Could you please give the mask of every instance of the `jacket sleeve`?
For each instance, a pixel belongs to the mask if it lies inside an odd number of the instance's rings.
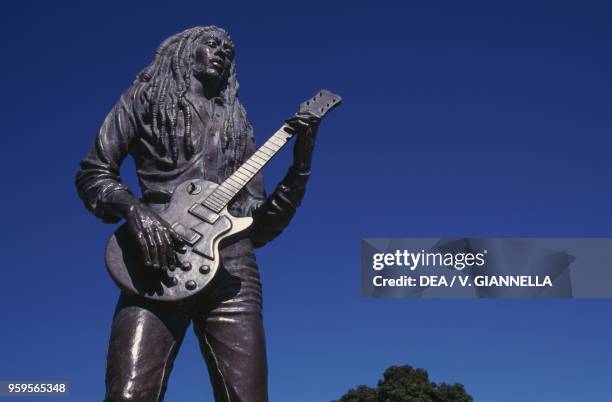
[[[84,203],[85,207],[105,223],[116,223],[121,219],[118,215],[105,206],[111,195],[117,191],[129,191],[127,187],[121,183],[119,172],[120,166],[127,154],[129,145],[135,133],[135,121],[132,111],[131,102],[127,92],[119,100],[105,119],[97,133],[95,142],[88,154],[80,163],[80,169],[77,173],[75,183],[80,197]]]
[[[262,173],[260,171],[247,186],[247,196],[244,204],[244,215],[253,217],[254,221],[250,235],[251,241],[255,247],[261,247],[278,236],[287,227],[301,203],[305,192],[305,187],[311,172],[302,172],[292,166],[283,179],[277,186],[271,195],[266,197]],[[245,160],[255,152],[255,143],[252,135],[248,142]]]

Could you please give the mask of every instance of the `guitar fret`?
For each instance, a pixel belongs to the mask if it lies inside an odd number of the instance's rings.
[[[253,175],[257,173],[257,171],[252,171],[246,167],[246,161],[245,164],[244,163],[243,168]]]
[[[257,162],[259,163],[263,166],[264,165],[270,160],[270,157],[265,156],[265,154],[261,153],[259,154],[255,154],[250,158],[252,159],[256,158],[264,162]]]
[[[279,152],[277,151],[275,151],[270,148],[266,147],[265,148],[261,147],[263,148],[255,154],[259,156],[268,159],[268,160],[273,157],[275,152]],[[273,152],[271,155],[270,152]]]
[[[208,199],[210,199],[213,201],[215,201],[221,205],[222,205],[222,203],[223,199],[221,198],[220,197],[216,190],[209,195]]]
[[[250,167],[254,168],[255,170],[254,169],[254,174],[255,174],[260,170],[262,166],[253,165],[253,164],[249,162],[251,161],[248,161],[244,163],[246,164]]]
[[[255,168],[260,169],[261,169],[262,165],[261,165],[252,158],[251,158],[244,163],[246,163],[252,166],[254,165]]]
[[[289,134],[283,130],[280,130],[271,137],[271,138],[280,140],[284,143],[286,143],[286,141],[292,137],[292,136],[293,135]]]
[[[223,185],[219,185],[215,191],[215,192],[218,191],[223,193],[231,197],[232,195],[231,193],[226,191],[223,187]],[[224,196],[223,195],[224,199],[228,197]]]
[[[239,174],[245,177],[246,178],[245,183],[246,185],[246,181],[247,182],[252,178],[248,176],[248,175],[244,173],[239,169],[234,173],[237,175]]]
[[[203,205],[204,205],[209,208],[214,209],[217,207],[213,204],[213,200],[211,198],[212,193],[211,195],[204,200]]]
[[[277,143],[274,141],[273,140],[274,137],[271,138],[267,141],[271,143],[272,143],[279,147],[280,150],[280,146],[281,147],[285,144],[281,143],[282,144]]]
[[[272,153],[273,156],[274,154],[274,153],[278,152],[278,151],[281,147],[272,142],[268,142],[262,146],[262,148],[269,149]]]
[[[264,143],[264,146],[263,144],[261,149],[257,152],[260,152],[271,158],[274,154],[274,150],[272,154],[269,154],[263,150],[263,148],[267,148]]]
[[[262,149],[254,154],[255,155],[267,161],[270,160],[273,155],[268,154],[267,152]]]
[[[237,187],[228,181],[230,180],[231,176],[223,182],[220,186],[221,187],[229,187],[228,189],[238,189],[241,187]]]
[[[213,201],[213,204],[216,208],[221,209],[222,209],[226,202],[225,199],[225,197],[219,197],[217,194],[217,198]]]
[[[266,143],[266,145],[270,146],[271,145],[277,149],[281,149],[284,144],[281,142],[282,143],[278,143],[272,136]]]
[[[232,174],[227,180],[229,183],[230,181],[234,184],[231,184],[238,189],[238,192],[246,183],[238,181],[239,179],[234,177]]]
[[[203,205],[207,208],[215,212],[219,211],[218,210],[218,208],[212,206],[205,202],[201,205]]]
[[[236,170],[236,173],[238,173],[246,177],[246,181],[248,182],[254,176],[250,175],[249,176],[249,171],[244,168],[241,165],[240,169]]]
[[[239,191],[240,188],[233,185],[229,183],[229,178],[220,186],[224,186],[229,187],[228,190],[232,191],[230,192],[235,192]]]
[[[217,205],[217,201],[213,201],[210,197],[205,200],[205,205],[211,209],[217,211],[221,209],[222,209],[222,205]]]
[[[244,178],[245,185],[252,179],[253,175],[249,175],[245,172],[240,172],[239,174],[247,178],[245,180]]]
[[[215,191],[208,197],[212,200],[211,201],[215,207],[219,208],[220,207],[222,208],[224,204],[224,200],[217,194],[216,195],[216,191]]]
[[[222,206],[221,200],[220,200],[214,195],[214,191],[208,198],[207,196],[206,202],[210,203],[213,207],[217,208],[221,206]]]
[[[231,179],[235,182],[242,186],[246,184],[243,179],[237,176],[234,171],[234,173],[228,177],[228,180]]]
[[[267,163],[268,160],[267,160],[263,158],[262,158],[256,154],[252,154],[254,155],[250,158],[257,158],[261,160],[262,161],[263,161],[262,165],[263,164]]]

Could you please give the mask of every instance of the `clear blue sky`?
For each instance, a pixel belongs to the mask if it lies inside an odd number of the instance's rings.
[[[85,155],[104,116],[164,38],[189,26],[215,24],[226,28],[236,41],[241,97],[261,143],[302,101],[324,86],[344,96],[346,102],[322,124],[314,162],[314,171],[303,206],[284,235],[257,253],[263,277],[271,401],[290,402],[331,401],[358,384],[374,385],[386,367],[397,363],[426,368],[435,381],[462,382],[479,402],[595,402],[612,401],[612,302],[605,300],[465,300],[461,301],[369,300],[360,298],[359,238],[379,236],[612,236],[612,10],[609,2],[573,1],[308,2],[296,3],[167,1],[26,2],[0,6],[3,58],[0,66],[2,125],[2,262],[0,379],[68,379],[74,389],[69,401],[101,401],[106,347],[117,290],[105,272],[101,252],[114,226],[102,224],[84,210],[72,184],[79,160]],[[167,401],[212,401],[205,367],[190,330],[176,363],[167,394]],[[269,191],[291,163],[287,150],[264,171]],[[131,161],[123,169],[127,182],[136,187]]]

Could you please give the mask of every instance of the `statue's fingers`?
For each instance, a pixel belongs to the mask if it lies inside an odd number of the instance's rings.
[[[297,123],[295,118],[290,118],[286,120],[285,119],[285,124],[288,125],[290,129],[295,130],[295,127],[294,127]]]
[[[301,121],[302,121],[309,126],[317,125],[321,122],[321,117],[318,116],[311,113],[310,113],[300,116]]]
[[[172,238],[168,230],[164,229],[166,230],[162,230],[163,239],[165,244],[167,259],[168,268],[179,267],[177,264],[177,257],[173,250],[175,246]]]
[[[171,251],[173,263],[174,267],[179,268],[183,266],[183,264],[179,258],[176,252],[172,251]]]
[[[312,116],[309,114],[299,114],[299,113],[290,117],[289,119],[285,120],[286,123],[293,124],[298,124],[303,123],[308,120],[309,116]]]
[[[160,232],[160,228],[153,228],[154,239],[157,247],[159,260],[160,268],[164,269],[168,269],[168,251],[165,242],[165,240]]]
[[[320,123],[321,119],[320,117],[313,115],[312,115],[308,118],[308,122],[312,125],[315,125]]]
[[[140,249],[141,253],[145,266],[150,267],[152,264],[151,258],[148,245],[144,234],[141,230],[137,235],[137,239]]]
[[[177,251],[172,253],[174,264],[177,268],[181,267],[182,263],[178,257],[177,252],[183,254],[186,253],[187,249],[186,243],[184,239],[177,233],[173,230],[168,230],[168,234],[172,241],[174,246],[173,250]]]
[[[309,127],[309,126],[308,122],[300,118],[294,118],[296,119],[291,119],[286,121],[286,122],[293,130],[297,131],[301,131]]]
[[[146,229],[145,233],[145,237],[147,241],[148,246],[151,259],[151,266],[154,268],[160,268],[158,248],[152,232],[150,229]]]
[[[187,251],[186,250],[186,243],[185,239],[177,233],[174,229],[168,227],[167,232],[167,233],[171,239],[171,243],[176,250],[183,252]]]

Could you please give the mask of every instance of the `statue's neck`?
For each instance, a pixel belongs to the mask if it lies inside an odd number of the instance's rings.
[[[198,98],[203,97],[209,99],[220,96],[222,88],[221,82],[216,82],[216,80],[208,80],[204,85],[199,79],[192,78],[190,87],[188,91],[190,95],[194,98]]]

